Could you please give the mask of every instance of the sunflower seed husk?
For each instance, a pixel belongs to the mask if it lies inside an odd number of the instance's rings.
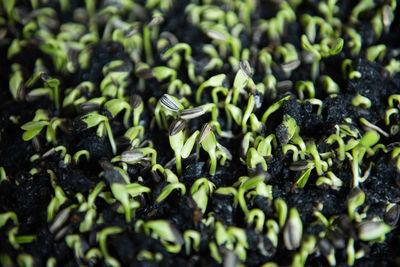
[[[199,143],[200,143],[205,139],[212,129],[212,127],[209,123],[205,123],[202,127],[199,137]]]
[[[153,18],[152,19],[148,24],[148,26],[149,28],[155,26],[162,24],[164,22],[164,18],[160,16],[157,16]]]
[[[294,60],[293,60],[286,62],[282,64],[281,65],[282,70],[285,72],[289,72],[294,70],[299,67],[301,63],[300,60],[296,59]]]
[[[289,218],[287,221],[286,225],[283,232],[283,239],[285,246],[288,250],[292,250],[296,249],[300,246],[302,237],[302,222],[298,213],[298,211],[294,208],[293,207],[290,211]]]
[[[71,227],[70,223],[69,225],[67,225],[59,230],[55,236],[54,238],[56,241],[62,239],[60,238],[64,237],[67,232]]]
[[[143,153],[139,151],[131,150],[126,151],[122,152],[120,156],[120,160],[123,162],[132,162],[137,161],[143,158]]]
[[[139,32],[139,27],[137,26],[133,26],[129,27],[127,30],[123,30],[125,31],[123,32],[126,38],[128,38]]]
[[[385,215],[384,219],[386,223],[393,227],[398,223],[400,214],[400,205],[396,204],[388,210],[388,211]]]
[[[47,82],[52,79],[51,76],[46,73],[42,73],[41,72],[40,77],[43,81]]]
[[[177,119],[175,119],[171,124],[169,128],[168,133],[169,136],[173,136],[175,135],[184,129],[185,125],[185,121],[183,119],[179,118]]]
[[[228,160],[232,160],[233,157],[231,153],[227,148],[223,146],[218,143],[217,144],[217,149],[218,149],[226,153],[227,157]]]
[[[42,155],[42,158],[45,158],[50,156],[54,154],[55,152],[56,154],[56,152],[55,148],[52,148],[46,152]]]
[[[252,77],[253,73],[252,68],[250,66],[249,62],[246,60],[244,60],[240,62],[239,66],[240,68],[249,78]]]
[[[81,112],[84,113],[89,113],[93,111],[98,110],[100,107],[100,105],[96,103],[88,102],[86,103],[84,103],[80,105]]]
[[[145,69],[141,69],[137,71],[136,70],[136,75],[140,78],[146,79],[150,79],[154,77],[154,71],[150,68],[143,68]]]
[[[65,208],[57,214],[49,228],[50,233],[54,233],[65,223],[69,216],[71,211],[69,208]]]
[[[130,104],[133,110],[134,109],[135,109],[139,107],[143,102],[142,98],[138,95],[137,94],[133,94],[132,96],[131,94],[130,100]]]
[[[212,29],[207,31],[207,36],[212,39],[220,41],[226,41],[227,38],[226,37],[224,34],[218,31]]]
[[[276,87],[277,91],[282,92],[286,92],[291,90],[293,86],[293,82],[290,80],[283,80],[285,81],[281,81],[277,82]]]
[[[170,224],[170,227],[171,231],[173,234],[175,238],[175,243],[179,245],[180,245],[184,244],[184,241],[182,235],[179,231],[174,225]]]
[[[25,95],[25,100],[28,102],[32,102],[38,100],[40,97],[48,95],[48,94],[47,90],[36,89],[31,91]],[[20,90],[19,88],[18,90]]]
[[[201,116],[206,113],[204,109],[200,107],[195,107],[197,108],[186,109],[181,112],[180,117],[181,118],[187,120],[193,119]]]
[[[382,8],[382,20],[383,24],[385,27],[389,27],[392,23],[392,19],[393,19],[392,15],[392,11],[390,7],[391,6],[385,5]]]
[[[177,112],[179,111],[179,106],[176,102],[170,95],[166,94],[165,94],[161,97],[160,101],[161,105],[165,108],[172,111]]]

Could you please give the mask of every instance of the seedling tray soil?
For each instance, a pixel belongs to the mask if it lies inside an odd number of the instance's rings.
[[[397,1],[277,0],[187,1],[72,0],[1,0],[0,5],[0,266],[208,266],[400,266],[400,234],[399,230],[400,198],[400,19]]]

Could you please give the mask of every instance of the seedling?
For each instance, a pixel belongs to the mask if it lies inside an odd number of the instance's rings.
[[[199,251],[199,247],[201,239],[201,237],[200,233],[194,230],[186,230],[183,235],[183,237],[185,245],[185,251],[187,255],[190,255],[191,245],[193,242],[193,248],[195,251]]]
[[[50,121],[47,114],[44,110],[40,109],[36,111],[35,116],[32,121],[26,123],[21,126],[21,129],[25,130],[25,131],[22,137],[25,142],[32,139],[40,133],[45,126],[46,128],[46,138],[47,142],[51,142],[56,145],[57,141],[55,131],[61,123],[61,119],[57,118],[53,118]]]
[[[89,128],[97,126],[97,135],[101,137],[103,134],[103,127],[105,127],[114,156],[115,155],[117,151],[117,150],[113,135],[112,130],[107,117],[94,112],[92,112],[88,114],[81,117],[81,120],[87,124],[87,128]]]
[[[218,88],[223,86],[223,83],[226,77],[226,75],[224,74],[221,74],[213,76],[212,77],[202,83],[199,87],[196,92],[196,103],[199,104],[201,103],[201,96],[205,88],[209,87]]]
[[[191,194],[193,199],[196,203],[197,205],[200,209],[203,214],[205,214],[207,207],[208,201],[208,197],[213,191],[215,187],[214,183],[213,183],[206,178],[198,178],[193,184],[191,188]]]
[[[351,220],[355,219],[356,221],[360,221],[360,217],[356,210],[356,209],[364,204],[365,198],[365,194],[362,190],[357,187],[355,187],[350,194],[348,198],[347,203],[349,217]]]
[[[104,105],[104,107],[110,112],[113,117],[117,116],[121,111],[125,109],[125,113],[123,119],[124,126],[127,128],[129,128],[129,119],[132,109],[130,105],[123,99],[114,99],[107,101]]]
[[[210,160],[211,162],[209,174],[213,176],[215,174],[217,163],[217,157],[218,155],[222,156],[221,163],[223,165],[227,156],[226,152],[218,148],[219,143],[218,143],[212,130],[211,131],[211,126],[208,124],[204,124],[201,131],[199,135],[199,142],[204,150],[209,154]]]
[[[360,176],[359,171],[359,165],[361,165],[364,156],[366,152],[371,150],[371,147],[377,143],[379,141],[380,137],[378,133],[374,131],[369,131],[364,134],[364,135],[360,140],[358,144],[351,150],[352,160],[351,160],[353,176],[353,182],[352,186],[354,187],[358,187],[359,185]]]
[[[181,119],[176,119],[171,125],[169,129],[169,139],[171,148],[175,151],[176,165],[178,175],[182,175],[182,169],[181,158],[187,158],[192,150],[194,146],[196,139],[200,132],[196,130],[185,142],[184,124],[186,123]]]
[[[172,253],[178,253],[183,245],[184,241],[179,231],[171,224],[167,221],[163,220],[155,220],[144,223],[143,228],[146,235],[151,235],[153,238],[160,239],[161,243],[165,246],[166,250]]]

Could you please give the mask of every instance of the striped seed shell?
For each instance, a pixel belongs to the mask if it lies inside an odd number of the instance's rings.
[[[176,102],[170,95],[166,94],[165,94],[161,97],[160,101],[161,105],[165,108],[172,111],[177,112],[179,111],[179,106]]]
[[[173,136],[175,135],[184,129],[185,125],[185,121],[183,119],[179,118],[177,119],[175,119],[171,124],[169,128],[168,133],[169,136]]]

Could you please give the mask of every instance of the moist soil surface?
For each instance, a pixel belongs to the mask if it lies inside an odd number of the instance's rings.
[[[270,196],[254,191],[245,197],[248,210],[260,209],[267,220],[279,221],[276,199],[284,200],[288,209],[296,208],[302,222],[303,241],[308,235],[316,238],[315,248],[304,261],[306,266],[326,266],[333,263],[327,259],[332,252],[337,266],[349,265],[349,240],[354,240],[355,266],[400,266],[400,232],[399,227],[400,173],[392,154],[399,142],[400,111],[391,115],[389,123],[385,123],[387,109],[400,106],[389,107],[388,97],[400,93],[400,70],[389,72],[387,67],[392,60],[399,60],[400,48],[399,16],[393,16],[390,26],[377,35],[372,22],[376,15],[390,5],[389,1],[375,1],[373,7],[360,13],[355,22],[352,16],[357,1],[338,1],[334,17],[341,23],[333,27],[345,41],[341,53],[320,59],[318,75],[313,83],[318,104],[307,100],[310,94],[305,90],[303,99],[296,86],[299,81],[312,81],[312,64],[305,59],[301,38],[306,29],[300,18],[305,15],[324,17],[319,2],[310,0],[293,7],[296,18],[285,23],[283,32],[275,39],[262,29],[262,22],[276,17],[283,5],[280,1],[247,1],[257,5],[250,13],[251,27],[245,27],[237,36],[243,50],[249,51],[248,61],[253,70],[252,81],[256,84],[266,84],[265,77],[272,74],[278,83],[283,81],[290,86],[270,88],[255,92],[245,87],[236,105],[244,114],[251,94],[257,96],[260,104],[251,111],[260,120],[266,110],[280,99],[289,96],[257,131],[248,130],[253,138],[275,134],[278,140],[271,153],[263,157],[267,167],[248,168],[242,146],[245,133],[233,120],[231,129],[224,108],[224,98],[220,96],[218,121],[222,131],[229,133],[229,137],[221,135],[214,129],[217,141],[232,154],[222,166],[218,160],[215,176],[209,174],[210,162],[207,152],[202,149],[182,161],[183,170],[178,179],[186,187],[186,193],[174,189],[162,202],[157,199],[169,183],[162,172],[153,170],[151,161],[144,159],[125,165],[129,181],[149,188],[149,192],[130,198],[140,204],[132,212],[132,220],[127,222],[123,208],[113,195],[111,187],[114,183],[126,184],[124,177],[114,167],[124,167],[121,162],[111,161],[114,156],[107,134],[99,136],[96,127],[88,128],[81,118],[85,113],[81,105],[69,105],[57,109],[53,97],[44,96],[28,99],[28,91],[47,86],[39,77],[29,88],[24,83],[22,97],[17,99],[10,93],[10,80],[18,63],[25,83],[35,72],[35,64],[40,57],[48,75],[60,81],[60,104],[69,93],[68,88],[77,88],[84,80],[95,84],[92,91],[82,90],[81,95],[87,100],[103,96],[99,86],[105,77],[103,68],[113,61],[121,60],[125,69],[127,85],[123,87],[123,96],[140,95],[144,105],[139,124],[145,128],[140,147],[152,146],[157,152],[157,163],[177,174],[167,129],[158,127],[154,114],[156,102],[167,92],[169,78],[160,80],[150,75],[145,80],[138,70],[141,61],[147,63],[149,68],[168,65],[163,55],[171,44],[159,50],[157,40],[167,33],[179,42],[190,45],[195,75],[207,79],[220,73],[227,74],[223,86],[231,90],[239,67],[228,60],[231,55],[230,44],[225,47],[227,55],[221,54],[222,66],[207,71],[203,69],[212,57],[203,51],[204,45],[213,45],[218,52],[224,44],[211,38],[204,29],[194,23],[188,12],[189,1],[176,1],[169,7],[148,7],[140,0],[128,11],[119,6],[121,1],[96,1],[95,15],[111,6],[117,7],[116,13],[122,21],[137,22],[135,31],[140,35],[149,27],[152,33],[151,48],[154,60],[150,62],[143,49],[137,49],[138,57],[120,41],[107,38],[85,45],[89,56],[87,67],[81,66],[76,56],[67,56],[77,64],[73,71],[56,68],[53,57],[41,47],[45,41],[34,35],[26,40],[22,32],[28,21],[10,20],[1,6],[3,21],[0,28],[5,34],[0,40],[0,166],[4,172],[0,184],[0,214],[14,212],[19,222],[11,220],[0,226],[0,254],[5,267],[7,258],[16,264],[21,255],[30,255],[36,266],[44,266],[52,257],[59,266],[111,266],[110,257],[122,266],[234,266],[239,263],[249,266],[259,266],[270,261],[282,266],[289,266],[302,248],[289,249],[283,238],[290,217],[277,233],[277,244],[273,244],[265,223],[260,231],[247,221],[246,214],[232,195],[215,192],[218,188],[228,187],[239,188],[240,177],[264,177],[263,183],[271,188]],[[371,129],[380,135],[379,146],[360,162],[360,174],[368,177],[357,186],[365,195],[365,200],[356,210],[358,218],[349,219],[348,201],[353,191],[352,149],[348,149],[345,160],[338,160],[338,144],[328,144],[325,139],[338,132],[339,124],[359,133],[353,139],[358,140]],[[56,36],[62,25],[73,22],[89,27],[89,18],[77,19],[77,10],[87,10],[81,1],[69,1],[69,8],[63,11],[57,0],[42,4],[34,11],[29,1],[17,1],[14,11]],[[282,121],[289,116],[294,119],[305,143],[314,142],[320,155],[332,155],[322,159],[330,165],[320,175],[313,168],[305,186],[301,188],[295,184],[306,168],[298,168],[299,163],[314,162],[315,158],[309,152],[295,164],[293,150],[284,154],[282,140],[288,132]],[[62,122],[57,129],[55,142],[47,142],[45,130],[30,140],[24,142],[22,125],[33,120],[38,109],[43,109],[50,119],[61,118]],[[232,252],[229,242],[219,244],[215,226],[218,221],[226,229],[243,229],[247,242],[244,258]],[[175,235],[179,250],[172,253],[160,236],[148,234],[138,224],[158,220],[167,221],[175,231]],[[115,117],[103,104],[94,110],[108,118],[117,144],[117,155],[130,148],[129,140],[122,138],[127,129],[123,123],[123,112]],[[383,238],[370,241],[360,238],[360,221],[383,221],[392,228]],[[214,184],[214,192],[209,194],[204,214],[192,196],[191,187],[202,176]],[[298,54],[301,65],[289,73],[282,70],[283,58],[273,53],[277,46],[291,44]],[[196,106],[195,93],[199,86],[187,72],[188,64],[182,55],[177,77],[191,88],[192,93],[184,95],[174,94],[179,99],[185,96],[190,106]],[[101,194],[95,198],[93,206],[95,213],[90,229],[81,230],[88,211],[82,205],[100,182],[104,183]],[[186,252],[184,232],[191,229],[198,232],[201,238],[197,248]],[[213,119],[207,114],[186,122],[186,132],[191,134]],[[54,26],[38,23],[33,14],[46,7],[55,11],[46,23],[54,22]],[[226,12],[244,15],[237,6],[215,0],[213,8]],[[327,176],[329,171],[342,181],[338,188],[328,184],[317,185],[318,178]],[[269,75],[258,56],[262,49],[272,54],[274,59]],[[354,53],[350,44],[353,40],[344,28],[355,29],[361,40],[360,52]],[[383,56],[368,60],[367,49],[378,44],[387,46]],[[120,231],[107,237],[106,244],[107,256],[99,240],[99,233],[110,227],[117,227]],[[62,203],[55,209],[53,218],[48,219],[51,201],[56,198],[56,187],[64,196]],[[344,59],[351,59],[350,69],[360,75],[351,79],[342,72]],[[341,90],[334,93],[326,91],[324,79],[327,75],[335,82]],[[60,152],[45,153],[57,146],[64,146],[72,159],[68,161]],[[52,229],[59,214],[66,209],[70,211],[56,231]],[[102,37],[108,24],[98,14],[97,30]],[[21,50],[12,56],[8,55],[13,40],[21,41]],[[75,162],[72,156],[80,150],[87,150],[90,156]],[[200,104],[213,102],[211,90],[205,89]],[[164,19],[155,26],[148,26],[157,11]],[[369,104],[355,105],[353,100],[358,94],[367,99]],[[325,224],[315,215],[317,208],[330,221]],[[79,237],[79,247],[66,240],[71,236]],[[221,261],[210,249],[210,244],[216,244]],[[98,258],[86,256],[96,248],[100,252]],[[35,236],[32,240],[23,243],[23,236]],[[167,115],[166,120],[169,126],[174,118]],[[343,135],[346,144],[353,137]],[[315,43],[322,41],[317,33]],[[361,122],[360,118],[367,120],[370,125]],[[12,230],[17,241],[12,242]],[[109,100],[117,97],[105,96]],[[204,13],[200,18],[206,20]]]

